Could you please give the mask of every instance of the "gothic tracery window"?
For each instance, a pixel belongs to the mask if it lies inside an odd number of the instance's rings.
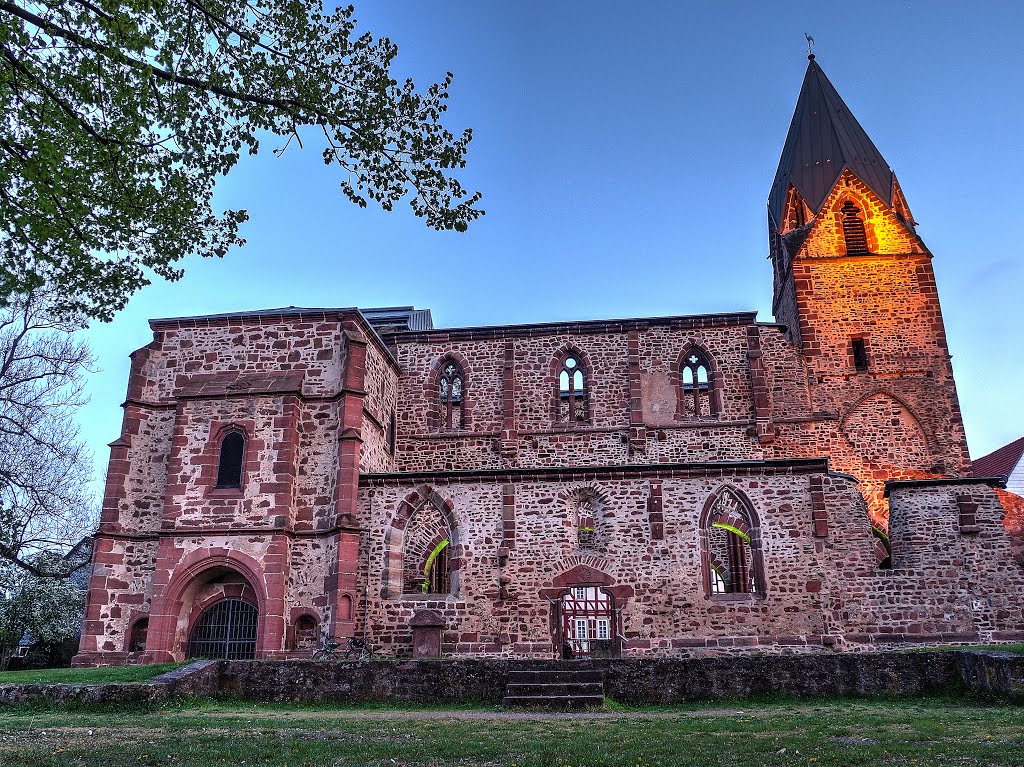
[[[589,418],[587,395],[587,372],[580,358],[574,352],[564,356],[558,375],[559,388],[558,393],[558,422],[563,423],[586,423]]]
[[[711,595],[736,594],[756,594],[760,592],[757,570],[755,563],[757,552],[750,515],[744,505],[733,492],[726,490],[720,494],[710,512],[706,525],[706,580]]]
[[[717,413],[711,383],[711,367],[704,355],[698,349],[692,349],[683,359],[680,365],[681,382],[683,397],[683,416],[690,418],[709,417]]]
[[[461,367],[453,360],[448,359],[444,362],[439,380],[440,425],[444,429],[453,429],[457,430],[463,428],[463,401],[464,375]]]
[[[452,591],[451,560],[452,532],[446,516],[434,503],[427,500],[413,515],[407,524],[403,549],[403,592],[409,594],[448,594]]]

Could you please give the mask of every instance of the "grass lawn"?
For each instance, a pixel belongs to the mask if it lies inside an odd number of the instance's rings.
[[[65,668],[43,669],[7,672],[0,672],[0,684],[29,683],[50,683],[95,684],[115,682],[141,682],[184,665],[179,663],[138,666],[125,666],[90,668]]]
[[[593,714],[548,715],[500,712],[495,709],[454,709],[257,705],[232,702],[181,702],[151,710],[82,710],[0,709],[0,764],[20,767],[146,765],[283,765],[350,766],[459,765],[463,767],[598,767],[604,765],[705,765],[709,767],[882,765],[897,767],[908,765],[1024,765],[1024,707],[988,705],[945,698],[749,702],[704,708],[692,706],[646,710],[620,708]]]

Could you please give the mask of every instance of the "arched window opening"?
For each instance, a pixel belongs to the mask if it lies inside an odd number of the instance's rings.
[[[128,649],[128,653],[140,653],[145,652],[148,632],[148,618],[140,618],[132,625],[129,638]]]
[[[403,550],[403,592],[409,594],[447,594],[452,592],[452,536],[446,516],[433,502],[427,501],[414,513],[406,526]]]
[[[859,215],[861,211],[851,200],[847,200],[840,209],[842,216],[841,222],[847,254],[864,254],[868,253],[865,225],[863,220]]]
[[[258,617],[257,608],[244,600],[236,598],[230,598],[217,601],[205,609],[196,621],[191,632],[187,657],[196,658],[235,660],[247,660],[255,658]]]
[[[240,488],[242,484],[242,474],[244,462],[245,444],[245,437],[241,432],[232,430],[225,435],[221,441],[219,455],[217,479],[216,488]]]
[[[319,639],[318,622],[313,616],[307,615],[302,615],[297,620],[295,624],[294,637],[294,650],[308,650],[315,649],[319,644]]]
[[[563,359],[559,374],[559,387],[558,420],[563,423],[577,423],[586,422],[589,416],[587,399],[586,370],[579,357],[574,354],[569,354]]]
[[[444,538],[429,555],[423,567],[423,583],[421,587],[424,593],[447,593],[450,588],[450,583],[448,561],[449,541]]]
[[[716,500],[708,518],[705,532],[706,548],[707,584],[712,595],[738,594],[756,594],[762,592],[758,582],[757,551],[750,517],[743,503],[731,492],[726,489]]]
[[[447,360],[442,367],[439,383],[440,421],[443,429],[461,429],[463,425],[463,402],[464,374],[461,367],[454,360]]]
[[[714,402],[711,380],[710,365],[702,353],[695,349],[685,356],[681,364],[681,376],[683,395],[683,416],[690,418],[710,417],[718,412]]]
[[[711,563],[710,567],[711,589],[711,594],[722,594],[727,593],[727,582],[723,574],[721,565],[717,563]]]

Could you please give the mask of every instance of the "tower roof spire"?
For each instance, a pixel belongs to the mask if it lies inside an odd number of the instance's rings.
[[[768,202],[769,212],[776,226],[780,225],[789,185],[795,187],[815,215],[843,172],[847,167],[888,205],[892,205],[894,177],[892,170],[847,106],[815,60],[814,53],[808,53],[808,65]]]

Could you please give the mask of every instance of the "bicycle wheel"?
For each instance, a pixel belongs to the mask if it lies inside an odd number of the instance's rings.
[[[361,649],[359,656],[359,660],[364,661],[368,661],[372,659],[372,651],[369,645],[364,645]]]
[[[312,660],[316,662],[321,662],[329,660],[332,654],[331,652],[322,648],[315,651],[312,656]]]

